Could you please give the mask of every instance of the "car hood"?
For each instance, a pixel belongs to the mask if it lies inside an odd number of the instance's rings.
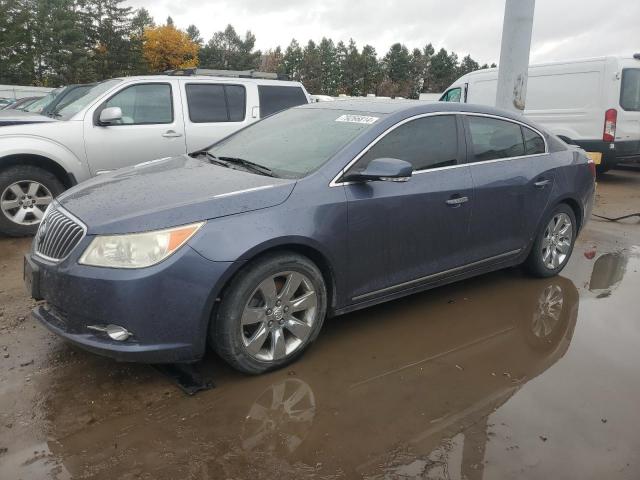
[[[89,234],[114,234],[146,231],[191,223],[275,206],[285,201],[295,187],[295,180],[275,178],[214,165],[206,161],[184,155],[144,163],[96,177],[69,190],[58,198],[58,203],[85,223]]]
[[[33,123],[56,122],[57,120],[46,116],[31,112],[26,112],[18,110],[2,110],[0,113],[0,126],[20,125],[22,124]]]

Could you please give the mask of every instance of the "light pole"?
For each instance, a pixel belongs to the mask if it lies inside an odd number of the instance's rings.
[[[529,60],[535,0],[506,0],[499,67],[496,101],[496,107],[522,113],[525,107]]]

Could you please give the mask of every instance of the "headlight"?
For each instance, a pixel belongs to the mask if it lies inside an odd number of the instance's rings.
[[[171,255],[187,242],[205,222],[201,222],[163,230],[121,235],[108,235],[95,237],[79,260],[80,264],[102,267],[121,268],[143,268],[157,264]]]

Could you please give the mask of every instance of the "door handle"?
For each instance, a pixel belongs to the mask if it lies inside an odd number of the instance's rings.
[[[162,134],[162,137],[168,138],[172,138],[181,137],[183,133],[179,133],[173,130],[169,130]]]
[[[463,196],[455,195],[454,196],[447,200],[446,199],[446,204],[455,208],[459,207],[463,204],[467,202],[469,200],[467,196]]]
[[[548,185],[552,182],[551,181],[547,179],[543,179],[545,180],[540,180],[534,183],[534,186],[539,189],[543,189]]]

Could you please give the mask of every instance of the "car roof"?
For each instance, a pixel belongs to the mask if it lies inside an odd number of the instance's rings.
[[[523,116],[519,114],[483,105],[468,104],[453,102],[435,102],[415,100],[395,99],[375,99],[363,98],[359,99],[340,100],[332,102],[321,102],[302,105],[294,108],[356,111],[366,113],[389,114],[399,114],[404,113],[408,116],[417,115],[425,113],[450,112],[476,113],[499,116],[534,125]]]

